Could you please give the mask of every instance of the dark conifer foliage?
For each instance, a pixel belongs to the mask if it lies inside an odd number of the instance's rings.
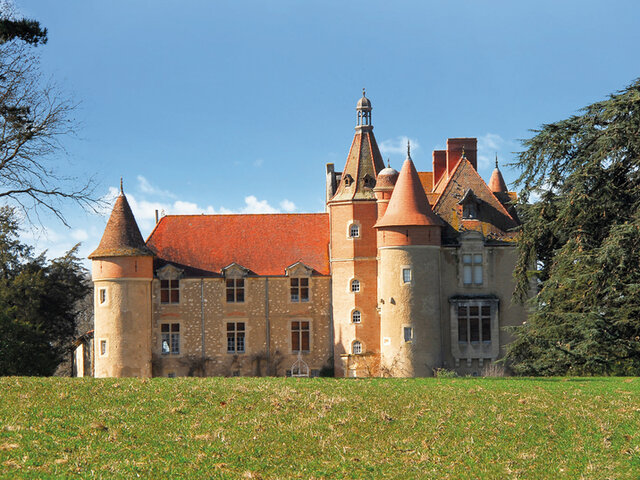
[[[41,27],[38,21],[26,19],[18,19],[0,18],[0,43],[2,43],[16,39],[19,39],[29,44],[34,45],[45,44],[47,41],[47,29]]]
[[[0,207],[0,375],[52,375],[65,354],[69,353],[70,343],[75,333],[75,325],[79,301],[91,290],[86,271],[81,265],[75,248],[62,257],[49,261],[42,255],[35,257],[31,248],[18,241],[18,224],[13,210],[8,207]]]
[[[519,258],[515,273],[517,282],[516,297],[521,301],[533,294],[530,317],[524,326],[516,328],[517,340],[508,347],[507,359],[517,373],[534,375],[591,374],[640,374],[640,78],[625,89],[583,109],[579,115],[542,127],[535,136],[523,142],[526,150],[519,154],[517,165],[522,171],[517,183],[522,187],[519,212],[523,221],[519,243]]]

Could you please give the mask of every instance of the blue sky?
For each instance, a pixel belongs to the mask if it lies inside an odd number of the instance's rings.
[[[412,139],[412,156],[419,170],[431,170],[431,150],[444,147],[447,137],[479,137],[480,174],[488,180],[496,151],[502,164],[510,162],[529,130],[574,114],[578,109],[628,85],[639,75],[640,3],[636,1],[314,1],[263,1],[17,0],[17,8],[26,16],[38,19],[49,31],[49,43],[40,49],[43,70],[81,104],[76,112],[78,136],[63,140],[67,154],[56,159],[65,173],[95,176],[100,197],[115,191],[121,175],[144,237],[151,232],[155,208],[167,213],[260,212],[278,211],[313,212],[324,210],[324,164],[332,162],[342,169],[354,132],[356,103],[364,86],[373,105],[374,132],[385,157],[398,169],[405,155],[405,138]],[[72,228],[44,218],[44,232],[24,231],[24,239],[54,257],[82,240],[81,254],[86,256],[98,243],[108,217],[86,213],[70,205],[64,209]],[[516,178],[516,172],[503,167],[507,183]]]

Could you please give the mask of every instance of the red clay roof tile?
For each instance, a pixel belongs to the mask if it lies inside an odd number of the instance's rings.
[[[259,275],[284,275],[285,268],[299,261],[312,268],[321,275],[329,275],[329,219],[326,213],[314,214],[256,214],[234,215],[192,215],[166,216],[161,219],[147,241],[147,246],[158,256],[159,260],[217,274],[225,267],[234,262]]]

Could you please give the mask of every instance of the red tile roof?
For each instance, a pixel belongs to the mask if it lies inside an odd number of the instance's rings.
[[[126,197],[122,191],[116,200],[98,248],[87,257],[91,259],[103,257],[134,256],[148,256],[153,255],[147,248],[138,227]]]
[[[442,222],[433,212],[430,206],[421,181],[413,163],[409,156],[405,161],[401,170],[386,211],[383,217],[376,223],[375,227],[408,226],[422,226],[426,225],[435,226],[441,226]]]
[[[491,191],[495,193],[498,192],[509,192],[505,182],[500,170],[496,167],[492,173],[488,186]]]
[[[257,214],[235,215],[192,215],[166,216],[161,219],[147,240],[147,246],[157,255],[159,262],[167,262],[218,275],[223,268],[234,262],[259,275],[284,275],[285,268],[299,261],[312,268],[319,274],[329,275],[329,218],[327,213],[314,214]]]

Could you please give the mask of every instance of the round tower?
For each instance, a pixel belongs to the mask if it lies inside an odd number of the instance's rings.
[[[491,175],[490,180],[488,185],[490,190],[494,193],[508,193],[508,189],[505,182],[503,177],[499,169],[497,156],[496,154],[495,164],[495,168]]]
[[[400,172],[386,210],[375,226],[378,232],[378,268],[379,284],[381,355],[381,374],[389,376],[405,377],[433,375],[433,369],[440,365],[442,357],[440,295],[440,251],[442,222],[432,211],[409,152]]]
[[[92,261],[92,277],[94,285],[94,377],[151,377],[151,284],[153,277],[153,253],[146,247],[126,197],[123,192],[121,180],[120,193],[116,200],[99,246],[89,257]]]

